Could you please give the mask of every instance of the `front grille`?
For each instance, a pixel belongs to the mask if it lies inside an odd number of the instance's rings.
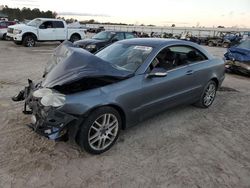
[[[12,28],[8,28],[7,32],[9,33],[13,33],[14,29]]]

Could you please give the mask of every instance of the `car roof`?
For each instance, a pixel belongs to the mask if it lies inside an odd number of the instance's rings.
[[[130,39],[119,41],[119,43],[133,44],[145,46],[150,46],[155,47],[171,44],[177,43],[181,43],[186,44],[186,43],[190,44],[191,43],[186,41],[175,39],[170,39],[154,38],[132,38],[134,39]]]
[[[39,19],[43,21],[62,21],[64,20],[53,18],[36,18],[34,19]]]

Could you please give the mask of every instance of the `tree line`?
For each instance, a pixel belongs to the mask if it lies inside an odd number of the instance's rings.
[[[35,18],[56,18],[57,14],[56,12],[53,12],[49,10],[47,11],[41,11],[37,8],[32,9],[24,7],[22,9],[16,8],[9,8],[8,6],[4,6],[1,12],[7,15],[8,15],[8,19],[11,20],[18,19],[16,20],[22,21],[26,19],[31,20]]]

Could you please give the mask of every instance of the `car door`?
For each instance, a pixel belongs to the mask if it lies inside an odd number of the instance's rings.
[[[189,62],[182,58],[178,65],[176,65],[168,68],[158,67],[151,68],[148,73],[151,73],[155,71],[161,73],[166,73],[166,76],[154,76],[150,77],[145,75],[142,80],[142,96],[143,101],[141,105],[137,110],[141,114],[141,119],[145,118],[168,108],[181,104],[189,103],[194,100],[196,87],[194,83],[195,79],[193,72],[195,70],[191,70],[188,63]],[[180,51],[177,49],[171,49],[171,47],[168,47],[174,55],[173,59],[170,58],[171,63],[175,63],[174,62],[178,56],[176,54]],[[154,62],[151,63],[154,64]]]
[[[38,31],[38,36],[39,40],[44,41],[51,41],[55,40],[55,33],[54,35],[55,29],[54,30],[53,25],[52,21],[46,21],[44,22],[39,26]]]
[[[63,22],[61,21],[53,21],[53,26],[55,29],[54,33],[55,37],[55,40],[65,40],[67,37],[67,32]]]

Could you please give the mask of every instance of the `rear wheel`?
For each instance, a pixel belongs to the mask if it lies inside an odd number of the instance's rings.
[[[77,34],[73,34],[70,38],[70,40],[72,43],[81,39],[81,37]]]
[[[23,45],[27,47],[34,47],[36,42],[34,37],[31,35],[27,35],[29,36],[25,36],[23,40]]]
[[[217,89],[217,84],[214,82],[216,81],[210,80],[205,87],[200,99],[197,103],[194,104],[197,106],[203,108],[207,108],[212,105],[213,102],[215,98]]]
[[[82,147],[88,152],[94,154],[100,154],[108,150],[113,146],[117,139],[118,138],[121,127],[121,118],[119,114],[114,108],[110,107],[101,107],[92,112],[87,118],[82,125],[78,134],[77,143]]]

